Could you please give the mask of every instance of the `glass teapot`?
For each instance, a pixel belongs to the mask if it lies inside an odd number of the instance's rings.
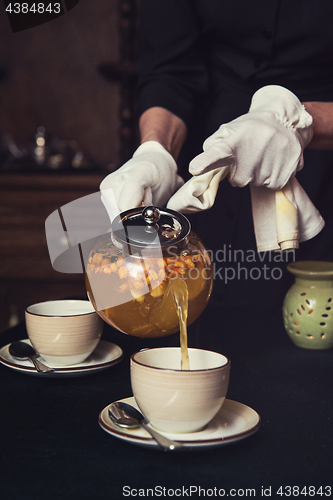
[[[171,288],[186,284],[188,300],[188,325],[198,318],[206,306],[212,290],[213,278],[212,264],[209,255],[198,237],[191,229],[188,219],[181,214],[166,208],[142,207],[123,212],[112,222],[111,231],[101,236],[96,243],[88,258],[85,273],[87,293],[96,311],[107,323],[126,334],[143,338],[167,336],[179,331],[179,320]]]

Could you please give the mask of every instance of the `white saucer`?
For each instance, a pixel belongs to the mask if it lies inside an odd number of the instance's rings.
[[[1,363],[15,370],[31,375],[42,377],[64,377],[88,375],[105,369],[121,361],[123,357],[123,352],[121,348],[115,344],[107,341],[100,341],[99,343],[91,355],[84,361],[78,364],[73,365],[61,368],[56,367],[54,372],[37,372],[31,361],[28,359],[18,359],[11,356],[9,352],[9,344],[1,348],[0,353],[0,363]],[[25,339],[24,342],[31,345],[29,339]]]
[[[231,400],[226,399],[221,409],[211,422],[202,430],[197,432],[185,434],[177,434],[162,432],[160,433],[176,441],[180,441],[183,445],[182,450],[205,449],[220,446],[240,440],[251,435],[259,429],[261,421],[260,416],[251,408],[241,403]],[[143,428],[128,429],[119,427],[111,421],[108,415],[109,405],[102,410],[99,416],[99,425],[108,433],[118,438],[143,447],[160,449],[151,436]],[[130,397],[120,400],[137,407],[134,397]]]

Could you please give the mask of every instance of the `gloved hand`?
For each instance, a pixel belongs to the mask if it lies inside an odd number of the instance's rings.
[[[140,206],[141,204],[148,205],[163,206],[174,192],[184,183],[183,179],[177,174],[177,165],[171,154],[159,143],[155,141],[147,141],[139,146],[132,158],[116,171],[108,175],[102,182],[100,186],[102,200],[108,212],[111,220],[118,213],[128,209]]]
[[[249,112],[228,124],[222,125],[218,131],[206,140],[203,147],[204,152],[192,160],[189,170],[194,176],[172,196],[167,206],[180,212],[189,213],[209,209],[214,203],[220,181],[228,176],[232,185],[242,187],[250,183],[253,215],[258,251],[297,247],[298,240],[304,241],[313,237],[322,229],[324,222],[320,215],[294,177],[296,172],[304,166],[303,151],[313,136],[312,119],[295,95],[282,87],[268,86],[259,90],[254,94]],[[282,213],[286,215],[278,202],[280,198],[288,200],[288,207],[294,212],[277,225],[275,220],[280,221]],[[285,186],[286,193],[278,191]],[[293,197],[288,199],[292,187]],[[280,196],[276,199],[275,189]]]
[[[260,89],[253,95],[249,112],[230,122],[221,126],[213,135],[206,140],[203,146],[204,151],[190,162],[190,173],[194,175],[202,174],[218,167],[229,166],[229,181],[234,186],[242,187],[250,183],[257,186],[265,185],[272,189],[281,189],[295,173],[303,167],[303,150],[311,140],[313,135],[312,126],[312,119],[296,96],[288,90],[279,86],[267,86]]]

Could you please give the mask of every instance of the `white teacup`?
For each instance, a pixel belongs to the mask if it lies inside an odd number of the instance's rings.
[[[198,431],[213,419],[222,406],[226,396],[229,382],[230,362],[224,355],[215,352],[199,349],[189,349],[190,370],[181,370],[180,366],[181,360],[180,348],[172,347],[163,347],[143,350],[132,355],[130,362],[132,391],[138,406],[153,426],[160,430],[173,433],[184,433]]]
[[[94,350],[99,342],[103,328],[103,321],[96,313],[91,303],[87,300],[55,300],[35,304],[28,307],[25,312],[25,316],[27,332],[32,345],[39,354],[50,366],[67,366],[79,363],[85,360]]]

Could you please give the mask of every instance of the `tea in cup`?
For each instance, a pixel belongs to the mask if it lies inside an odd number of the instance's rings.
[[[96,313],[91,303],[87,300],[55,300],[38,303],[30,306],[26,309],[25,314],[27,333],[33,347],[48,364],[53,367],[74,365],[84,361],[95,349],[101,337],[103,328],[103,321]]]
[[[142,350],[132,355],[130,363],[132,392],[139,408],[153,426],[162,431],[173,433],[186,433],[198,431],[211,421],[221,408],[226,396],[229,382],[230,362],[224,355],[211,351],[200,349],[188,348],[190,370],[181,370],[181,349],[176,347],[163,347]]]

